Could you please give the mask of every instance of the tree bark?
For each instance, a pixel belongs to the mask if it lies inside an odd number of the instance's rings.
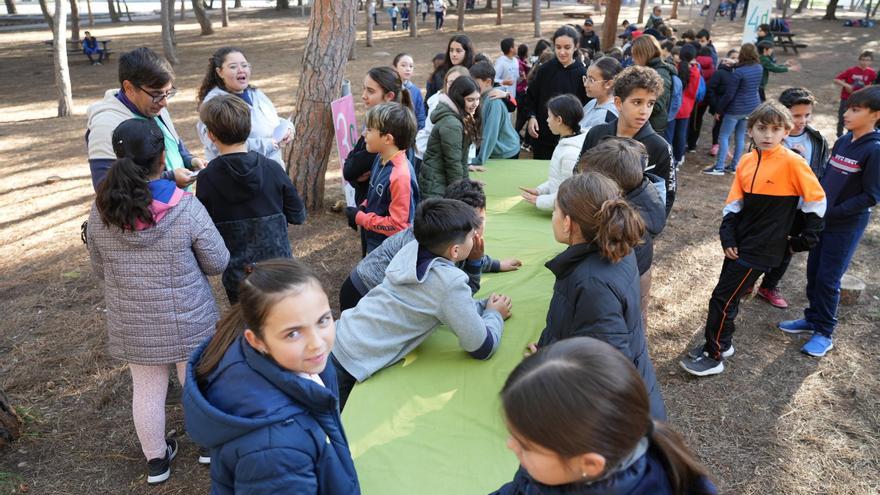
[[[86,0],[87,9],[89,26],[90,28],[94,26],[94,18],[92,10],[91,1],[92,0]]]
[[[314,212],[323,211],[325,177],[328,160],[334,144],[334,127],[330,105],[339,95],[346,65],[346,56],[354,33],[355,1],[314,0],[310,17],[309,30],[303,53],[302,74],[299,81],[293,119],[296,137],[286,156],[286,163],[294,183],[308,210]]]
[[[21,419],[10,402],[4,391],[0,388],[0,448],[14,441],[20,437],[22,428],[22,423]]]
[[[170,64],[175,65],[178,63],[175,51],[173,39],[173,28],[174,0],[161,0],[161,31],[164,55]]]
[[[17,14],[17,8],[14,0],[5,0],[6,7],[8,15],[9,14]],[[1,436],[0,436],[1,439],[3,437]]]
[[[228,27],[229,21],[228,11],[227,4],[227,0],[221,0],[221,27]]]
[[[640,0],[639,11],[637,22],[637,25],[642,25],[644,20],[644,15],[647,2],[647,0]]]
[[[791,4],[791,0],[785,0],[784,3],[782,11],[782,17],[783,19],[787,17],[790,9]]]
[[[502,0],[498,0],[497,2],[496,11],[496,25],[500,25],[499,26],[503,24],[503,13]]]
[[[289,9],[289,0],[277,0],[276,3],[276,10]]]
[[[78,9],[77,0],[70,0],[71,14],[71,40],[76,41],[80,41],[80,35],[79,14]]]
[[[369,3],[374,1],[372,0],[368,0],[368,5],[365,11],[365,16],[367,25],[366,28],[366,47],[373,47],[373,35],[374,21],[372,17],[369,12]]]
[[[802,12],[808,5],[808,0],[800,0],[798,5],[795,10],[795,13],[798,14]]]
[[[410,31],[409,36],[414,38],[418,37],[418,21],[419,23],[418,7],[420,4],[421,0],[410,0],[410,14],[409,29]],[[367,22],[370,22],[369,18]]]
[[[233,8],[241,8],[242,6],[241,0],[235,0]]]
[[[880,7],[880,0],[875,0],[875,4],[871,13],[871,17],[876,17],[878,8],[879,5]]]
[[[714,22],[715,17],[721,2],[721,0],[711,0],[709,6],[704,22],[703,28],[707,30],[711,30],[711,27]]]
[[[358,10],[356,7],[354,15],[355,19],[353,25],[353,33],[351,43],[349,49],[347,61],[352,61],[357,59],[356,45],[357,37],[357,28]]]
[[[606,52],[612,48],[615,44],[617,33],[616,31],[621,4],[621,0],[608,0],[606,6],[602,32],[602,37],[601,41],[602,49]]]
[[[492,0],[486,0],[486,10],[491,10],[492,8]],[[502,0],[499,0],[499,4],[500,2]]]
[[[127,21],[132,22],[132,19],[128,5],[126,0],[123,0],[123,4],[125,8],[125,12],[127,17]],[[121,14],[121,9],[120,11],[120,16]]]
[[[830,0],[826,8],[826,12],[824,16],[823,15],[823,20],[836,20],[836,12],[838,0]]]
[[[532,19],[534,22],[534,36],[537,38],[541,38],[541,9],[540,0],[532,0]]]
[[[671,11],[669,19],[678,19],[678,14],[679,0],[673,0],[672,10]]]
[[[73,109],[71,83],[68,64],[67,53],[67,14],[67,3],[62,0],[56,0],[53,29],[53,57],[56,87],[58,91],[58,117],[66,117],[71,115]]]
[[[202,36],[212,35],[214,32],[210,17],[206,11],[202,2],[202,0],[192,0],[192,7],[198,22],[200,24]]]
[[[39,0],[39,4],[42,14],[50,29],[53,29],[54,34],[54,22],[52,14],[48,10],[47,0]]]
[[[180,9],[180,19],[182,22],[185,18],[185,6],[186,0],[181,0]],[[174,1],[172,0],[171,2],[172,10],[172,17],[173,15],[173,5]]]
[[[466,4],[466,0],[458,0],[458,4],[457,15],[458,16],[457,23],[457,32],[464,32],[465,28],[464,17]]]
[[[111,21],[111,23],[119,23],[121,19],[120,20],[120,15],[117,11],[113,0],[108,0],[108,10]]]

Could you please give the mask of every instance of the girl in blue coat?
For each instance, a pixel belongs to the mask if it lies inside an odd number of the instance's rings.
[[[648,396],[638,372],[629,359],[604,342],[589,337],[576,337],[553,344],[521,362],[509,376],[501,392],[502,408],[510,435],[506,443],[522,464],[513,481],[500,488],[495,495],[659,495],[686,494],[701,495],[718,493],[705,472],[677,433],[650,417]]]
[[[318,280],[301,262],[293,259],[275,259],[251,265],[239,289],[240,301],[218,326],[216,335],[195,352],[189,363],[183,401],[186,428],[192,439],[211,450],[212,495],[279,493],[316,494],[358,494],[359,485],[338,411],[337,381],[333,366],[326,366],[335,338],[335,327],[327,297]]]

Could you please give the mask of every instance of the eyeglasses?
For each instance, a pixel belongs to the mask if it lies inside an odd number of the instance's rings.
[[[605,80],[597,80],[591,77],[586,76],[582,76],[583,83],[586,84],[593,84],[599,82],[605,82]]]
[[[146,90],[139,86],[135,86],[140,90],[151,97],[151,100],[153,104],[161,102],[164,99],[170,99],[174,97],[177,93],[177,88],[173,87],[168,91],[157,95],[151,92]]]

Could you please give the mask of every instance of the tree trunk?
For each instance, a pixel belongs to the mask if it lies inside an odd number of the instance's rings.
[[[76,41],[80,41],[80,36],[79,15],[77,1],[79,0],[70,0],[71,14],[71,40]]]
[[[66,43],[67,45],[67,18],[66,13],[67,3],[62,0],[56,0],[53,29],[53,58],[55,73],[55,81],[58,92],[58,117],[66,117],[71,115],[73,109],[71,83],[68,64]]]
[[[373,37],[374,21],[372,17],[369,12],[369,2],[372,2],[374,0],[368,0],[368,5],[365,11],[365,16],[367,25],[366,28],[366,41],[365,43],[366,47],[373,47]]]
[[[235,0],[233,8],[241,8],[242,6],[241,0]]]
[[[782,10],[782,17],[783,19],[787,17],[790,9],[791,4],[791,0],[785,0],[784,3]]]
[[[287,9],[289,9],[289,0],[277,0],[276,3],[276,10]]]
[[[52,14],[48,10],[47,0],[39,0],[39,5],[43,16],[50,29],[53,29],[54,22]]]
[[[465,28],[464,17],[466,4],[466,0],[458,0],[458,4],[457,15],[458,16],[457,23],[457,32],[464,32]]]
[[[94,25],[94,18],[92,10],[91,1],[92,0],[86,0],[86,1],[88,16],[89,27],[92,28]]]
[[[418,21],[419,23],[418,7],[420,4],[421,0],[410,0],[410,16],[409,27],[410,31],[409,35],[414,38],[418,36]],[[368,19],[368,23],[372,20]]]
[[[295,103],[294,124],[296,137],[286,156],[286,163],[296,188],[309,211],[318,212],[323,209],[325,175],[329,157],[334,144],[334,130],[330,102],[338,98],[344,76],[347,52],[354,34],[355,1],[313,0],[308,34],[303,53],[302,74],[300,78]]]
[[[5,0],[6,7],[8,15],[9,14],[17,14],[17,8],[14,0]],[[0,431],[0,440],[2,440],[2,431]]]
[[[174,0],[161,0],[161,31],[164,55],[170,64],[174,65],[178,63],[175,51],[173,39],[173,28]]]
[[[871,17],[876,17],[878,8],[879,5],[880,7],[880,1],[876,0],[874,1],[876,2],[871,13]]]
[[[836,20],[836,12],[838,0],[830,0],[826,8],[826,12],[823,18],[825,20]]]
[[[130,22],[132,22],[132,19],[128,5],[126,0],[123,0],[123,4],[125,8],[125,11],[127,19]],[[120,13],[121,15],[121,10]]]
[[[532,19],[534,22],[534,36],[537,38],[541,38],[541,9],[540,0],[532,0]]]
[[[113,0],[108,0],[108,10],[111,21],[111,23],[116,23],[120,22],[120,15],[117,11]]]
[[[185,18],[185,6],[186,0],[181,0],[180,9],[180,19],[182,22]],[[173,16],[173,8],[174,0],[171,0],[172,12],[172,18]]]
[[[711,0],[709,6],[704,22],[703,29],[710,30],[721,2],[721,0]]]
[[[210,18],[204,7],[202,0],[192,0],[192,7],[201,29],[201,35],[203,36],[212,35],[214,32]]]
[[[502,0],[498,0],[496,10],[496,25],[500,25],[499,26],[503,24],[503,13]]]
[[[647,0],[640,0],[639,11],[637,22],[636,24],[641,26],[643,23],[644,19],[644,15],[647,2]]]
[[[492,0],[487,0],[486,3],[486,10],[491,10],[492,8]],[[501,1],[502,0],[499,0],[499,5]]]
[[[227,0],[221,0],[221,27],[228,27],[229,21],[228,11],[227,4]]]
[[[602,50],[606,52],[612,48],[615,44],[617,33],[616,31],[621,4],[621,0],[608,0],[606,7],[603,24],[601,44],[602,46]]]
[[[673,2],[672,9],[670,14],[669,19],[678,19],[678,14],[679,0],[673,0]]]
[[[795,11],[796,14],[800,14],[803,10],[803,9],[807,8],[808,2],[808,0],[800,0],[798,5]]]
[[[22,423],[21,419],[13,407],[10,403],[8,398],[2,389],[0,389],[0,449],[17,439],[21,436]]]

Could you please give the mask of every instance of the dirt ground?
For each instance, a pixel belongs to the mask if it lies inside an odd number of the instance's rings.
[[[26,420],[25,437],[0,452],[0,493],[71,494],[100,493],[203,494],[209,487],[208,471],[195,463],[195,446],[184,437],[171,481],[152,490],[145,485],[144,464],[131,421],[129,376],[126,366],[107,357],[102,292],[91,272],[79,229],[93,198],[83,138],[86,107],[117,85],[115,57],[104,66],[90,67],[81,56],[71,56],[75,117],[57,119],[51,59],[42,41],[50,37],[46,30],[0,33],[0,151],[5,157],[0,166],[0,383]],[[678,370],[681,351],[698,340],[708,298],[722,263],[716,234],[729,178],[700,176],[698,170],[708,164],[708,124],[698,152],[689,155],[680,175],[678,200],[669,223],[656,245],[655,274],[649,341],[673,426],[685,436],[725,493],[821,493],[874,494],[880,492],[880,382],[876,377],[879,353],[870,343],[880,340],[880,281],[875,271],[880,253],[880,222],[875,214],[849,271],[869,284],[858,306],[841,307],[835,350],[821,361],[799,354],[800,342],[773,329],[778,320],[797,317],[806,300],[803,293],[805,255],[798,255],[781,286],[793,307],[782,312],[756,299],[744,302],[738,322],[737,351],[724,375],[696,381]],[[269,10],[233,13],[231,26],[210,37],[200,37],[193,19],[178,24],[177,95],[170,107],[176,126],[192,150],[200,152],[195,129],[195,95],[210,52],[222,45],[242,46],[254,68],[254,80],[283,112],[291,112],[307,24],[292,13]],[[816,11],[794,18],[794,29],[809,47],[799,56],[804,72],[772,75],[768,95],[775,96],[786,85],[804,85],[817,93],[816,126],[833,142],[837,93],[830,81],[834,74],[853,63],[860,48],[880,48],[876,29],[846,29],[838,22],[821,22]],[[340,215],[311,211],[307,225],[290,229],[294,252],[322,274],[334,305],[338,288],[355,261],[359,243]],[[357,93],[367,68],[387,63],[397,51],[413,52],[417,65],[416,81],[423,86],[432,56],[443,49],[456,17],[449,15],[446,34],[427,29],[417,41],[389,31],[387,18],[381,20],[374,48],[364,48],[362,32],[356,59],[345,70]],[[499,39],[511,34],[532,46],[535,40],[527,12],[508,13],[503,28],[494,26],[494,13],[469,13],[468,30],[478,49],[496,57]],[[142,44],[162,49],[156,24],[135,24],[91,29],[100,38],[111,38],[116,54]],[[715,43],[723,53],[738,36],[743,25],[722,20],[714,28]],[[167,429],[183,434],[179,385],[170,390]],[[543,13],[545,38],[563,21],[562,12],[580,8],[566,3]],[[339,197],[338,161],[334,155],[328,177],[328,204]],[[681,30],[702,23],[699,17],[693,23],[671,22]],[[625,8],[620,18],[635,19],[635,11]],[[61,179],[47,185],[49,175]]]

